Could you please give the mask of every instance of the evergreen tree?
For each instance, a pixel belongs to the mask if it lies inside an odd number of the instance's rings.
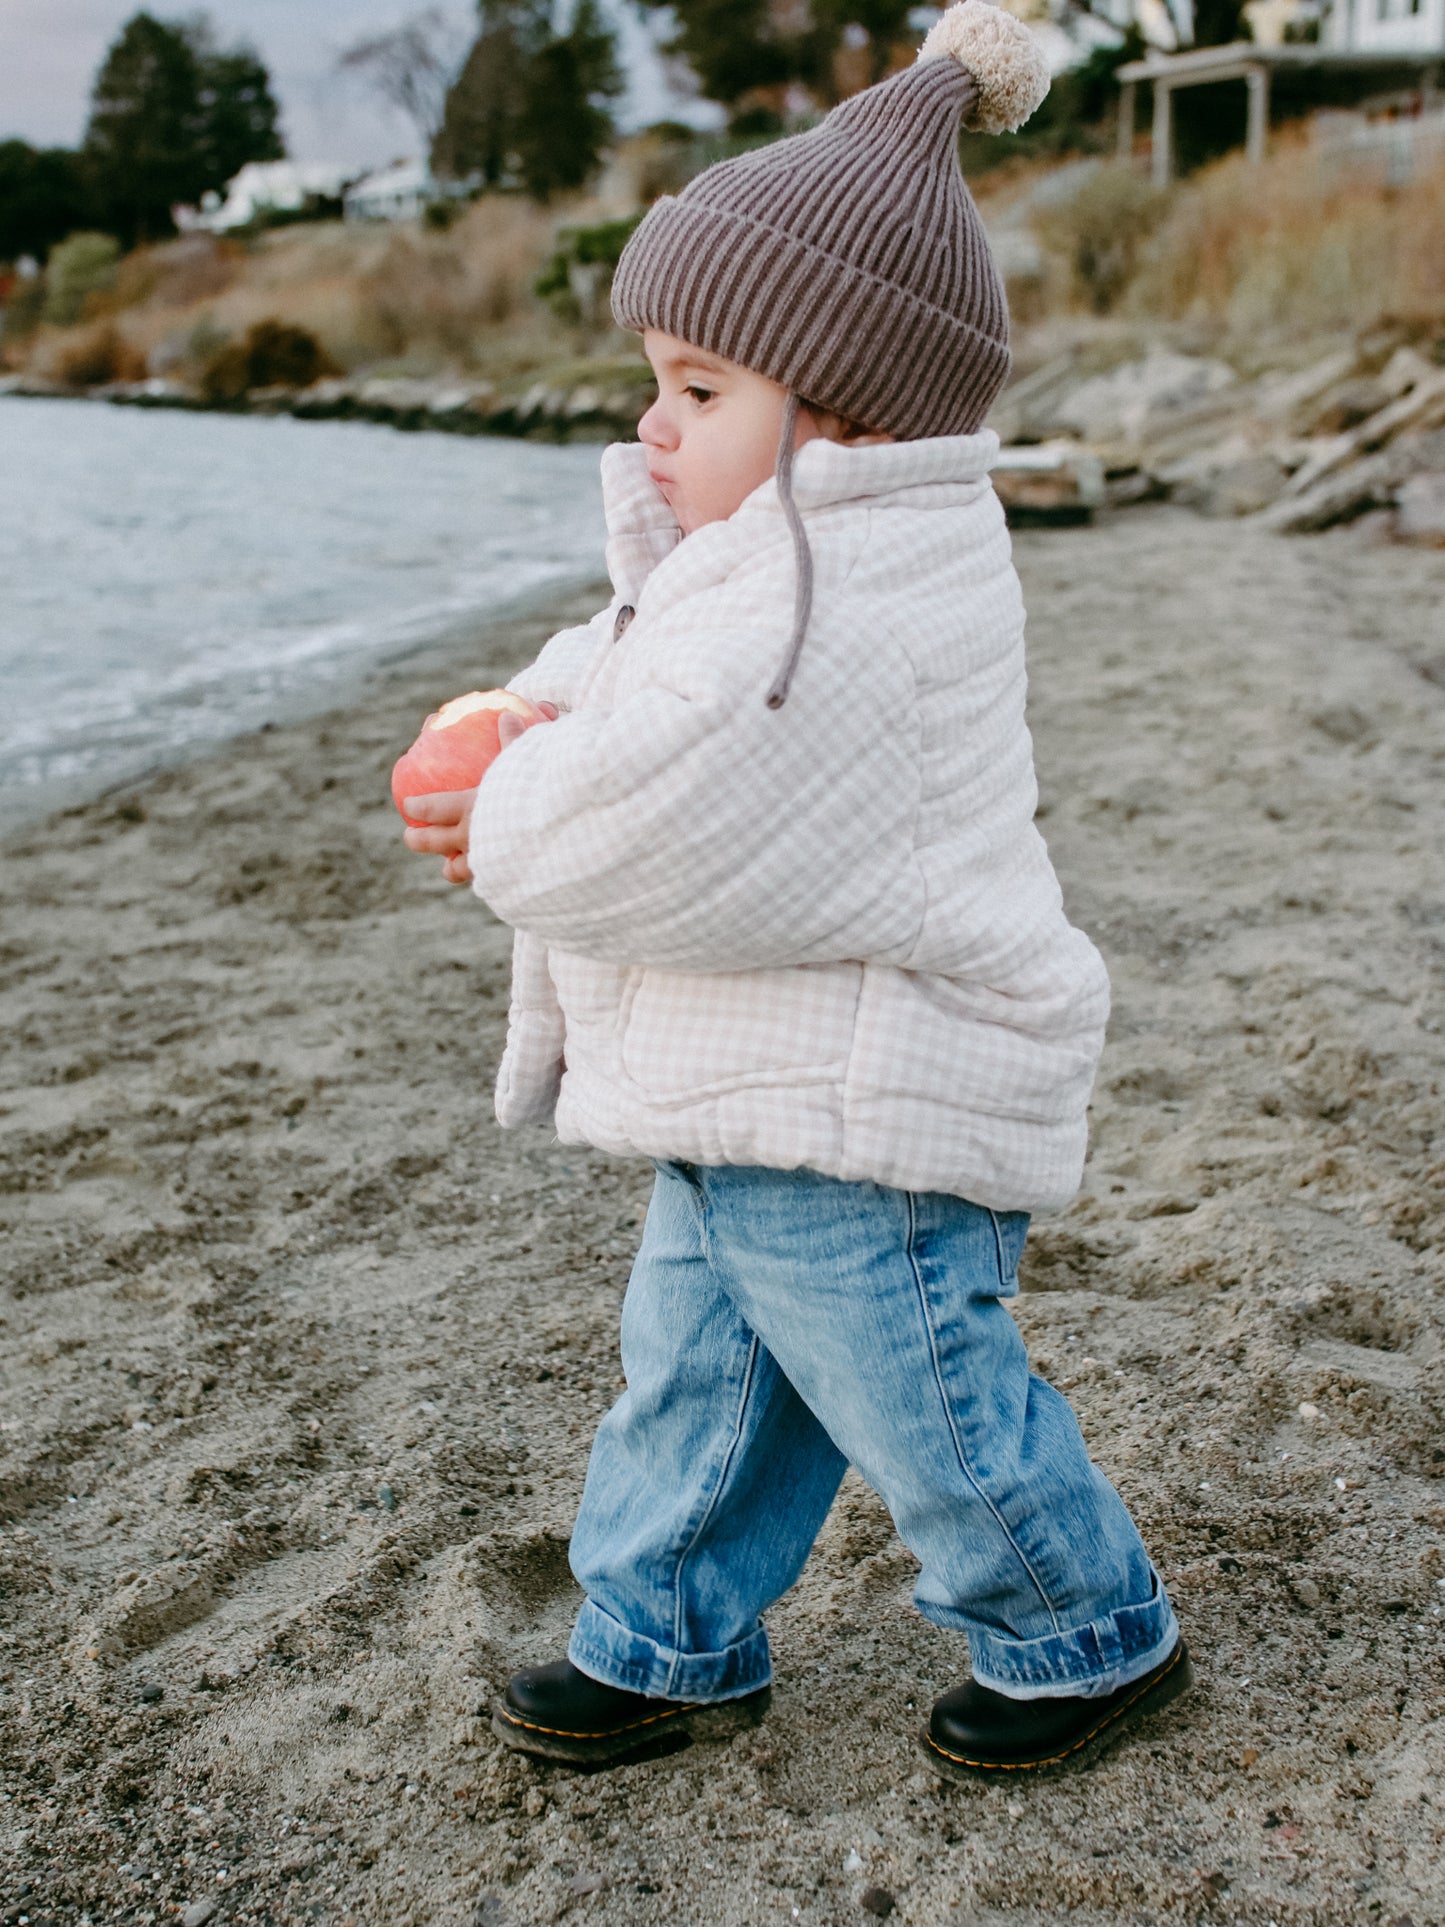
[[[432,154],[437,172],[456,178],[477,176],[490,187],[517,182],[537,199],[582,186],[597,165],[614,128],[607,103],[623,90],[614,37],[595,0],[578,0],[567,33],[554,32],[550,0],[481,0],[479,34],[448,97],[442,126]]]
[[[20,140],[0,141],[0,262],[9,262],[27,254],[43,260],[54,244],[94,221],[88,182],[78,155],[65,149],[37,150]]]
[[[705,96],[732,109],[751,90],[779,85],[794,77],[796,54],[776,28],[769,0],[644,0],[640,3],[654,10],[669,10],[678,26],[665,50],[682,58],[692,69]]]
[[[284,159],[285,149],[279,131],[279,113],[265,65],[254,50],[241,45],[227,51],[211,47],[209,33],[203,29],[197,34],[201,80],[199,144],[206,190],[220,191],[247,162]]]
[[[205,190],[198,150],[200,68],[193,45],[185,33],[141,11],[128,22],[109,51],[95,83],[84,148],[107,225],[128,242],[170,232],[172,204],[195,202]]]
[[[171,206],[196,203],[206,191],[220,191],[246,161],[282,158],[277,108],[260,58],[245,49],[219,51],[204,20],[175,26],[140,11],[125,25],[106,57],[96,81],[83,151],[94,185],[95,199],[107,226],[128,243],[171,232]]]
[[[524,187],[534,198],[546,202],[555,192],[579,189],[593,175],[614,128],[607,102],[621,93],[624,83],[616,57],[615,38],[602,20],[595,0],[579,0],[567,35],[549,38],[535,53],[525,71],[515,131],[516,162]]]
[[[442,126],[433,150],[433,164],[439,174],[460,180],[477,175],[487,186],[499,186],[510,176],[515,164],[515,134],[531,64],[550,36],[550,6],[546,0],[479,0],[479,33],[446,100]]]
[[[823,104],[832,104],[838,96],[833,62],[841,46],[862,31],[870,83],[886,75],[895,44],[908,38],[912,0],[813,0],[801,10],[777,4],[777,0],[638,0],[646,8],[669,11],[677,26],[666,50],[683,58],[694,72],[704,95],[735,112],[751,92],[792,82],[802,83]]]

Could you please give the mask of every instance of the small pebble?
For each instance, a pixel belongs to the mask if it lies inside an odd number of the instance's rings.
[[[155,1703],[161,1701],[164,1696],[164,1690],[162,1686],[153,1683],[149,1683],[140,1687],[138,1697],[143,1703]]]
[[[892,1914],[896,1903],[894,1897],[888,1890],[875,1886],[869,1886],[861,1895],[861,1905],[865,1911],[879,1918],[886,1918]]]
[[[219,1903],[213,1898],[206,1897],[195,1901],[186,1907],[181,1916],[182,1927],[204,1927],[216,1917],[219,1911]]]
[[[843,1863],[843,1872],[848,1873],[855,1873],[861,1871],[864,1865],[863,1859],[855,1847],[850,1849]]]
[[[397,1503],[393,1489],[388,1485],[381,1485],[378,1489],[378,1501],[386,1512],[395,1512]]]
[[[1298,1408],[1299,1416],[1306,1419],[1316,1419],[1320,1414],[1318,1406],[1310,1402],[1301,1402]]]
[[[609,1883],[606,1873],[582,1871],[575,1875],[571,1883],[571,1893],[575,1896],[582,1896],[606,1891]]]

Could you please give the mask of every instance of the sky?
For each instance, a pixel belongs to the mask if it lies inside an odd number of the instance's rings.
[[[296,159],[330,161],[358,169],[415,153],[419,141],[410,123],[368,94],[357,80],[335,74],[337,54],[360,38],[395,27],[421,9],[424,0],[210,0],[149,0],[149,10],[167,20],[206,10],[223,44],[245,39],[261,51],[281,107],[288,150]],[[0,139],[18,137],[37,145],[75,145],[83,134],[91,85],[109,43],[144,0],[0,0]],[[638,126],[677,112],[657,57],[633,10],[614,4],[609,10],[619,30],[631,86],[617,116],[624,126]],[[440,0],[461,37],[475,14],[468,0]]]

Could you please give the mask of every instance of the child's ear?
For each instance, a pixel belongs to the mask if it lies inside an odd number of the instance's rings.
[[[888,434],[868,429],[864,424],[846,418],[836,413],[809,405],[808,411],[816,426],[820,437],[845,446],[868,446],[891,443],[895,438]]]

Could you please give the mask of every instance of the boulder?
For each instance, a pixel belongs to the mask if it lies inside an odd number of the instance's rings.
[[[1170,423],[1236,385],[1238,378],[1232,368],[1219,361],[1157,349],[1141,359],[1126,363],[1107,374],[1085,380],[1064,397],[1055,410],[1058,424],[1084,440],[1097,444],[1141,442],[1150,430]]]
[[[1397,506],[1394,533],[1397,540],[1425,547],[1445,548],[1445,471],[1419,473],[1402,483],[1396,498]]]

